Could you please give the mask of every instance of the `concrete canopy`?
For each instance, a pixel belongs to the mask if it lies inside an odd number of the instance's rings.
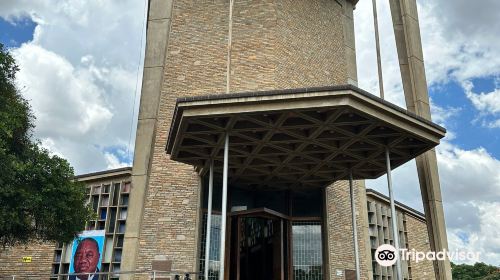
[[[232,184],[253,189],[295,189],[325,187],[337,180],[347,179],[351,169],[354,179],[371,179],[386,174],[385,149],[389,147],[392,169],[397,167],[436,146],[445,134],[445,129],[358,88],[349,85],[341,86],[217,95],[178,99],[175,109],[166,149],[172,160],[189,164],[201,170],[207,169],[212,158],[216,172],[221,172],[222,167],[225,132],[229,133],[229,179]]]

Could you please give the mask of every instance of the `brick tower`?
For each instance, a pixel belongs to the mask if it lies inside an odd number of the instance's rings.
[[[226,72],[229,17],[229,1],[215,0],[150,0],[148,12],[146,54],[132,177],[132,187],[121,271],[149,270],[162,261],[171,261],[174,270],[199,271],[204,231],[204,212],[206,208],[206,174],[192,166],[171,160],[165,149],[177,100],[182,97],[192,97],[224,93],[226,89]],[[270,91],[328,86],[357,85],[353,14],[356,0],[315,0],[305,1],[283,0],[239,0],[234,3],[232,23],[231,81],[230,93]],[[316,215],[322,228],[322,273],[324,279],[340,279],[345,276],[340,272],[354,269],[353,241],[351,231],[349,188],[345,180],[338,182],[319,191],[320,213]],[[361,279],[373,279],[370,258],[366,197],[362,181],[356,181],[355,187],[359,234],[358,239],[362,256],[360,265]],[[293,198],[297,196],[300,205],[300,192],[283,194]],[[286,280],[294,272],[282,272]],[[287,271],[293,270],[284,264],[281,269]],[[275,199],[277,192],[269,200]]]

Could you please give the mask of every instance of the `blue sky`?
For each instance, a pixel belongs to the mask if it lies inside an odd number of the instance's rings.
[[[29,17],[24,17],[14,21],[8,21],[0,17],[0,42],[9,48],[19,47],[22,43],[30,41],[33,39],[33,35],[36,25]]]
[[[18,77],[19,87],[30,102],[37,119],[35,134],[49,150],[68,159],[78,174],[131,165],[137,115],[140,93],[135,94],[141,83],[145,8],[143,1],[125,0],[120,2],[91,0],[87,1],[53,0],[5,0],[0,3],[0,41],[11,49],[21,68]],[[496,234],[500,225],[500,56],[499,18],[500,0],[486,0],[480,5],[468,0],[418,0],[423,49],[434,120],[448,128],[448,136],[437,149],[438,160],[450,249],[477,251],[481,252],[481,261],[500,265],[500,235]],[[355,27],[359,86],[377,95],[378,86],[371,1],[359,1],[355,13]],[[404,103],[390,15],[387,3],[381,1],[378,7],[385,89],[387,100],[404,107]],[[411,162],[394,171],[395,195],[398,200],[421,211],[422,207],[415,163]],[[385,178],[366,182],[369,186],[387,194]]]
[[[430,87],[430,95],[433,101],[437,106],[459,108],[459,112],[446,122],[446,127],[455,133],[456,138],[449,141],[464,149],[473,149],[479,147],[483,147],[491,153],[496,158],[500,158],[500,137],[499,128],[492,128],[483,124],[483,122],[490,122],[494,121],[494,116],[489,115],[481,116],[481,111],[475,108],[472,102],[468,99],[464,90],[455,80],[444,84]],[[473,91],[477,92],[491,92],[495,90],[495,85],[497,77],[492,76],[482,78],[470,79],[474,85]]]

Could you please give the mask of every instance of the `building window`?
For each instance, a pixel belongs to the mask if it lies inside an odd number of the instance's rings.
[[[321,226],[321,222],[292,222],[292,244],[294,280],[322,280],[323,278],[322,233]]]
[[[221,218],[221,214],[216,214],[212,212],[211,227],[211,232],[209,272],[209,276],[207,280],[218,280],[220,260],[220,238]],[[200,252],[200,256],[199,271],[200,271],[199,278],[200,280],[204,279],[205,259],[206,233],[207,217],[207,213],[203,214],[202,228],[202,232]]]

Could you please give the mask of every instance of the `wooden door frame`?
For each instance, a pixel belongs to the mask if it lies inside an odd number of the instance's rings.
[[[247,217],[259,217],[271,219],[277,219],[280,225],[281,253],[280,261],[281,265],[281,275],[280,279],[283,280],[285,279],[285,272],[284,263],[285,249],[283,243],[285,236],[283,235],[285,224],[288,225],[290,222],[290,217],[276,211],[266,208],[258,208],[254,209],[234,212],[228,214],[229,218],[226,233],[229,238],[226,239],[226,267],[228,268],[225,272],[224,279],[229,280],[230,274],[230,270],[235,268],[230,267],[231,250],[232,226],[233,218],[237,218],[237,231],[236,244],[240,244],[241,232],[241,219]],[[240,280],[240,259],[239,250],[237,250],[237,265],[236,280]],[[288,238],[287,234],[286,238]]]

